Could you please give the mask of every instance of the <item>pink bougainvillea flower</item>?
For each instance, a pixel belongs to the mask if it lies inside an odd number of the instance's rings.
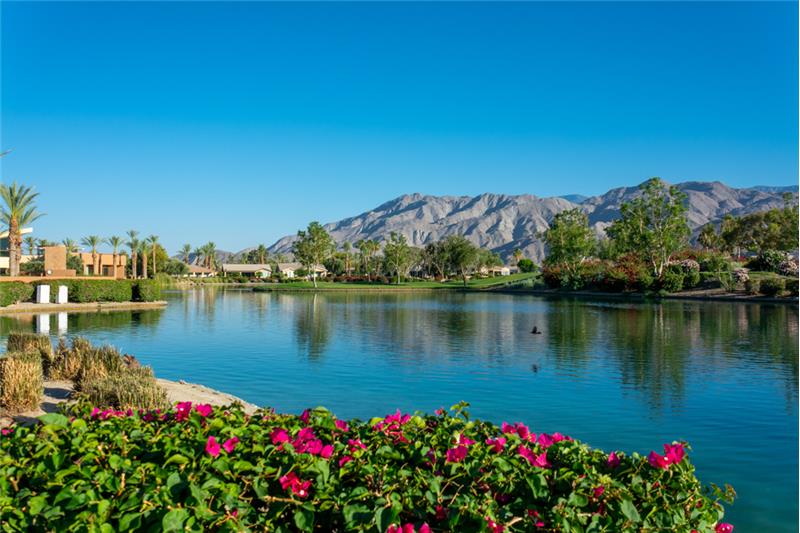
[[[225,441],[225,442],[222,446],[228,454],[232,453],[235,448],[236,444],[240,441],[239,440],[236,436],[231,438]]]
[[[538,438],[538,442],[542,447],[546,449],[550,447],[555,441],[551,436],[545,433],[541,433]]]
[[[446,461],[452,463],[457,463],[462,461],[466,458],[468,450],[466,446],[462,445],[452,448],[448,449],[446,453]]]
[[[308,490],[311,485],[311,481],[309,480],[304,481],[297,477],[297,476],[294,472],[290,472],[278,479],[281,485],[284,490],[289,490],[294,494],[301,498],[306,498],[308,495]]]
[[[308,424],[308,423],[310,419],[310,410],[306,408],[299,417],[300,421],[304,424]]]
[[[446,519],[448,515],[446,509],[441,505],[437,505],[436,509],[436,513],[435,516],[436,520],[441,521]]]
[[[307,427],[300,430],[297,435],[297,440],[302,441],[308,441],[316,438],[313,429],[309,427]]]
[[[535,459],[532,464],[535,466],[542,468],[549,468],[553,465],[547,461],[547,453],[543,452],[535,457]]]
[[[489,530],[493,533],[499,533],[503,532],[505,528],[503,525],[496,522],[487,516],[485,517],[487,524]]]
[[[97,418],[100,413],[101,412],[99,408],[95,407],[94,407],[91,412],[91,418],[93,419]]]
[[[332,445],[328,444],[323,446],[319,453],[319,456],[325,459],[329,459],[332,455],[333,454],[334,448]]]
[[[205,449],[207,453],[213,457],[217,457],[219,454],[221,449],[219,444],[216,440],[214,436],[209,436],[206,445]]]
[[[203,417],[207,417],[210,416],[213,410],[212,406],[208,404],[199,404],[195,406],[195,411]]]
[[[353,459],[351,456],[347,455],[344,455],[339,461],[339,467],[342,467]]]
[[[429,533],[432,531],[431,530],[427,523],[423,523],[420,527],[418,531],[418,533]]]
[[[734,529],[733,525],[729,523],[718,523],[715,527],[715,533],[732,533]]]
[[[458,444],[468,446],[472,445],[475,441],[472,440],[466,437],[462,434],[459,434]]]
[[[349,426],[347,422],[342,420],[335,420],[335,424],[336,428],[346,433],[350,431]]]
[[[536,458],[535,454],[526,446],[522,445],[517,448],[517,453],[524,458],[530,463],[533,464]]]
[[[536,528],[541,528],[545,526],[544,522],[540,519],[540,515],[538,511],[532,509],[528,509],[527,512],[528,516],[532,518],[533,521]]]
[[[281,447],[283,443],[290,441],[289,436],[286,430],[282,428],[277,428],[271,432],[271,438],[273,445],[281,445]]]
[[[651,466],[655,467],[653,468],[665,469],[669,468],[670,462],[670,457],[662,456],[653,451],[652,450],[648,456],[648,460]]]
[[[435,413],[439,416],[444,416],[446,412],[444,408],[440,408],[435,411]]]
[[[664,444],[665,455],[669,460],[671,464],[676,464],[681,462],[685,455],[685,450],[682,444]]]
[[[604,493],[605,489],[603,485],[601,485],[593,489],[594,497],[598,498]]]
[[[177,403],[176,408],[175,418],[180,421],[188,419],[189,415],[190,415],[192,406],[192,402],[188,401],[186,402],[181,402]]]
[[[411,523],[406,523],[405,525],[399,526],[395,524],[391,524],[387,529],[387,533],[415,533],[415,526]]]
[[[617,455],[616,452],[611,452],[608,457],[607,464],[610,468],[616,468],[620,465],[620,460]]]
[[[12,434],[14,429],[13,427],[6,427],[8,428],[3,428],[0,432],[3,436],[6,436]]]
[[[504,448],[507,441],[506,437],[500,437],[492,439],[491,438],[486,440],[486,444],[493,449],[494,453],[499,453],[503,451]]]
[[[366,450],[367,448],[365,444],[359,439],[350,439],[349,438],[348,443],[351,453],[359,449]]]

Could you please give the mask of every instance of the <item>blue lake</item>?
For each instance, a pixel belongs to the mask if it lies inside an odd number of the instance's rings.
[[[160,311],[62,315],[61,328],[99,342],[111,343],[152,366],[158,376],[201,383],[281,411],[298,412],[309,406],[324,405],[342,417],[367,418],[397,409],[429,411],[464,400],[470,402],[473,415],[495,421],[525,421],[535,431],[560,431],[602,449],[646,453],[676,439],[686,439],[693,447],[690,455],[703,482],[731,483],[740,495],[726,517],[740,532],[797,531],[798,504],[798,314],[796,305],[685,302],[647,303],[542,298],[520,295],[441,293],[370,294],[366,293],[256,293],[242,290],[209,288],[168,293],[169,307]],[[0,334],[14,329],[36,329],[35,317],[0,317]],[[57,316],[51,316],[51,333],[57,335]],[[544,332],[539,336],[530,334],[533,324]]]

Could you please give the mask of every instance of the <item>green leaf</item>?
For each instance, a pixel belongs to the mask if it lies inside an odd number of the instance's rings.
[[[304,531],[310,531],[313,529],[314,521],[314,512],[304,508],[299,508],[294,514],[294,520],[295,524],[299,530]]]
[[[189,515],[188,511],[182,508],[178,508],[170,511],[163,517],[162,522],[163,531],[179,531],[183,530],[183,525]]]
[[[588,500],[586,496],[577,493],[573,493],[569,495],[568,504],[573,505],[579,507],[583,507],[588,504]]]
[[[61,414],[57,413],[49,413],[39,417],[39,420],[45,425],[66,428],[70,420],[65,416]]]
[[[175,454],[168,459],[163,465],[166,466],[170,464],[177,464],[182,465],[188,463],[189,459],[183,455],[179,454]]]
[[[138,530],[140,528],[141,520],[141,513],[129,513],[122,516],[119,520],[119,525],[120,531],[134,530]]]
[[[632,522],[637,523],[641,521],[640,516],[636,508],[630,500],[626,499],[622,501],[621,506],[621,510],[624,515]]]
[[[47,505],[47,500],[46,495],[41,495],[33,497],[29,500],[29,513],[32,515],[36,515],[40,513]]]

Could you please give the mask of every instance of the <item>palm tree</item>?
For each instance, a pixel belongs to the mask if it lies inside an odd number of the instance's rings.
[[[105,242],[112,246],[113,252],[113,274],[115,278],[117,277],[118,259],[118,251],[119,247],[123,244],[123,239],[118,236],[112,236],[107,238]]]
[[[518,264],[523,255],[522,251],[518,248],[516,248],[513,252],[513,256],[515,261],[515,265],[519,265]]]
[[[69,238],[65,238],[62,242],[62,243],[65,247],[68,254],[74,254],[78,252],[78,248],[77,243],[73,240]]]
[[[204,250],[205,266],[208,268],[214,268],[216,264],[216,246],[214,242],[209,242],[204,245]]]
[[[183,245],[180,252],[181,255],[184,263],[189,263],[189,258],[192,251],[192,246],[188,243]]]
[[[204,248],[205,247],[201,246],[194,249],[193,254],[194,257],[192,262],[196,265],[201,265],[202,261],[201,262],[201,258],[203,258],[204,250]]]
[[[125,243],[129,246],[131,253],[131,270],[132,278],[135,279],[137,278],[137,267],[138,255],[139,241],[137,238],[138,232],[134,230],[130,230],[126,232],[129,240]]]
[[[89,247],[92,255],[93,275],[98,275],[98,259],[97,248],[103,241],[99,236],[95,235],[91,235],[82,239],[81,243],[85,246]]]
[[[12,185],[0,184],[0,196],[5,204],[0,209],[0,220],[8,229],[9,265],[9,276],[18,276],[21,256],[21,247],[22,243],[21,228],[32,223],[44,214],[37,212],[35,203],[38,193],[33,192],[32,188],[21,185],[17,185],[15,181]]]
[[[345,275],[350,275],[350,268],[351,252],[352,246],[350,242],[345,241],[342,246],[343,254],[344,252],[345,271]]]
[[[141,241],[138,241],[138,246],[137,251],[142,261],[142,277],[146,279],[148,276],[148,244],[145,239]]]
[[[155,235],[150,235],[145,241],[151,246],[152,256],[152,266],[154,277],[157,272],[156,263],[156,250],[158,242],[159,237]]]
[[[38,246],[37,247],[38,242],[36,238],[32,236],[28,236],[24,238],[25,242],[28,247],[28,255],[35,255],[35,252]]]
[[[261,264],[266,264],[267,261],[268,251],[265,245],[263,244],[259,244],[256,250],[256,251],[259,261],[257,261]]]

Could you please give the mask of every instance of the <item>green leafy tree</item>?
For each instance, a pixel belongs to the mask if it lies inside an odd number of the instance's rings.
[[[395,276],[396,280],[396,284],[400,285],[401,277],[407,275],[409,269],[412,265],[414,254],[412,249],[408,244],[405,236],[391,231],[390,236],[384,247],[384,260],[389,274]]]
[[[9,276],[18,276],[21,257],[22,241],[21,231],[23,227],[30,224],[44,215],[38,212],[35,202],[38,195],[32,188],[14,182],[10,185],[0,183],[0,197],[4,201],[0,209],[0,221],[8,230],[9,260]]]
[[[97,248],[103,241],[100,236],[94,235],[90,235],[81,239],[81,243],[85,246],[89,247],[90,251],[92,255],[92,267],[93,275],[99,275],[99,268]]]
[[[334,249],[334,243],[331,237],[319,222],[314,221],[310,223],[305,231],[298,231],[298,239],[295,241],[293,251],[296,258],[311,274],[314,287],[317,287],[317,278],[315,268],[320,265],[330,256]]]
[[[189,259],[192,252],[192,248],[191,244],[187,244],[189,243],[183,245],[179,253],[180,253],[183,262],[187,264],[189,263]]]
[[[716,230],[714,224],[709,223],[702,227],[698,235],[697,242],[706,249],[717,249],[720,244],[720,237]]]
[[[430,243],[426,245],[422,252],[422,261],[427,271],[436,278],[445,279],[449,272],[450,262],[449,249],[443,240],[438,242]]]
[[[521,249],[517,248],[513,250],[513,256],[515,263],[515,265],[518,265],[520,260],[523,258],[523,253]]]
[[[531,259],[523,258],[517,264],[520,272],[525,273],[530,273],[536,271],[536,266]]]
[[[443,243],[447,250],[450,266],[462,279],[464,286],[467,286],[468,276],[477,268],[479,260],[479,249],[463,236],[457,235],[451,235],[446,238]]]
[[[360,253],[360,261],[363,273],[367,275],[369,280],[372,281],[372,274],[375,268],[375,263],[374,258],[380,248],[379,244],[376,240],[360,240],[355,244]]]
[[[669,186],[659,178],[652,178],[640,186],[641,195],[628,202],[624,202],[620,208],[621,218],[613,222],[606,232],[614,239],[622,252],[637,254],[648,262],[655,276],[660,278],[673,255],[687,246],[690,233],[687,218],[686,195],[674,186]]]
[[[62,245],[65,247],[68,254],[78,254],[78,244],[74,240],[69,238],[65,238],[62,242]]]
[[[545,261],[548,265],[560,265],[571,274],[575,274],[582,263],[595,252],[597,240],[588,223],[588,215],[579,209],[575,208],[558,213],[554,218],[548,230],[544,232],[543,237],[548,249]]]
[[[25,237],[25,243],[28,247],[28,255],[37,255],[36,251],[38,247],[38,242],[36,238],[32,236]]]

